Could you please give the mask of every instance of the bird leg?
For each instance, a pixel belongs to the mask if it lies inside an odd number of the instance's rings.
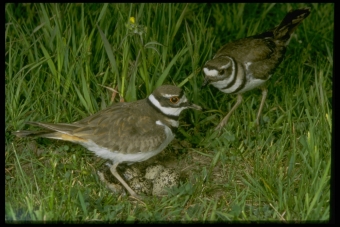
[[[115,184],[110,182],[106,180],[104,174],[98,170],[97,173],[99,177],[99,178],[107,187],[109,189],[115,193],[115,194],[122,193],[123,191],[123,187],[119,184]]]
[[[261,87],[262,91],[262,97],[260,106],[258,112],[256,120],[256,123],[259,128],[260,125],[260,115],[261,115],[265,100],[266,100],[268,89],[265,87]]]
[[[114,163],[110,168],[111,173],[116,177],[119,182],[123,185],[130,194],[132,196],[138,199],[139,197],[128,185],[121,177],[118,173],[116,169],[116,167],[117,167],[119,163]]]
[[[224,125],[227,124],[228,120],[231,115],[237,108],[241,103],[242,101],[242,96],[243,95],[239,94],[237,96],[237,101],[230,111],[229,112],[218,125],[215,129],[215,131],[221,130]]]

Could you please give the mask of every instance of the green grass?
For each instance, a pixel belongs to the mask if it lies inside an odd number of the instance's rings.
[[[277,221],[286,222],[327,221],[330,217],[330,165],[331,161],[332,93],[334,4],[124,4],[26,4],[5,4],[5,149],[5,221],[99,221],[122,222],[199,221],[203,222],[220,221]],[[41,139],[17,139],[10,132],[26,128],[24,121],[73,122],[96,112],[119,100],[119,96],[128,102],[144,98],[161,84],[175,84],[184,88],[191,101],[204,107],[204,112],[186,111],[182,117],[177,139],[191,144],[189,148],[182,148],[178,153],[178,163],[188,163],[187,178],[178,188],[171,189],[168,196],[162,198],[148,197],[141,203],[111,193],[100,181],[95,171],[105,163],[80,146],[64,142]],[[289,9],[310,6],[312,13],[297,29],[291,40],[284,60],[268,83],[268,95],[264,108],[261,128],[258,132],[254,124],[261,97],[261,90],[245,92],[243,101],[219,136],[212,130],[236,102],[235,96],[224,94],[211,86],[201,89],[203,78],[201,67],[224,44],[235,39],[256,34],[277,25]],[[114,97],[112,91],[101,86],[113,88],[120,94]],[[171,143],[165,152],[177,151]],[[130,17],[135,17],[135,24],[130,21]]]

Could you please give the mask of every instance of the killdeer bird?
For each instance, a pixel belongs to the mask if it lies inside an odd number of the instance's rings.
[[[301,8],[288,13],[278,26],[263,33],[241,39],[228,43],[220,48],[212,59],[206,62],[203,68],[205,78],[203,86],[209,83],[224,93],[233,94],[237,94],[237,102],[214,130],[219,130],[227,123],[230,116],[235,111],[242,101],[242,94],[257,87],[262,87],[262,98],[256,121],[257,126],[259,126],[260,117],[267,94],[267,88],[263,85],[271,76],[283,59],[290,37],[297,27],[310,13],[310,8]]]
[[[160,153],[174,138],[174,132],[179,126],[179,116],[182,111],[189,108],[201,110],[200,106],[190,103],[186,97],[182,89],[175,86],[168,85],[164,85],[157,88],[148,98],[128,103],[127,102],[117,103],[93,115],[73,123],[53,123],[26,122],[29,124],[42,127],[44,131],[16,131],[15,133],[18,137],[35,136],[68,141],[80,144],[97,155],[102,158],[111,160],[113,163],[110,168],[111,173],[116,177],[132,196],[138,198],[136,194],[121,177],[115,169],[121,163],[127,163],[142,162]]]

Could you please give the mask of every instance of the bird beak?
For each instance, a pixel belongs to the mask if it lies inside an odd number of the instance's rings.
[[[189,108],[195,109],[198,110],[202,110],[202,107],[199,106],[195,104],[191,104],[190,106],[189,104]]]

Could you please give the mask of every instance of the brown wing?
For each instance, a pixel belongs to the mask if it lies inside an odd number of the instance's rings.
[[[118,151],[128,153],[134,153],[154,150],[158,148],[166,138],[164,127],[160,125],[156,125],[157,116],[152,117],[147,114],[150,110],[150,106],[146,105],[145,100],[140,100],[131,105],[133,103],[118,103],[101,111],[100,111],[93,115],[71,124],[61,123],[56,124],[35,122],[27,122],[27,123],[45,128],[44,130],[38,131],[18,131],[13,133],[20,137],[31,136],[35,136],[69,141],[77,143],[85,143],[89,139],[96,143],[98,145],[113,151]]]
[[[158,148],[166,138],[164,127],[156,124],[156,117],[149,116],[147,113],[150,111],[150,107],[142,100],[131,105],[131,103],[119,103],[97,113],[80,121],[73,123],[73,125],[78,127],[70,133],[73,135],[85,139],[90,139],[98,145],[114,151],[118,151],[128,153],[133,153],[149,151]]]
[[[258,39],[249,37],[232,42],[225,45],[217,52],[214,58],[223,55],[227,55],[233,57],[236,61],[243,62],[256,62],[265,60],[271,57],[271,56],[275,51],[275,43],[270,39]]]

